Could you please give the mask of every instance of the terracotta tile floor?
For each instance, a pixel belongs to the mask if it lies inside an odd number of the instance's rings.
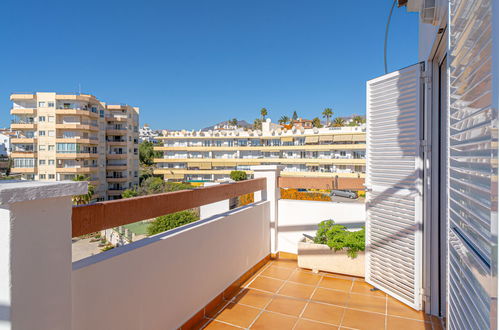
[[[439,319],[430,317],[421,312],[415,311],[380,291],[369,291],[372,287],[361,279],[357,278],[325,273],[314,274],[310,271],[298,268],[295,260],[270,260],[249,280],[245,282],[236,296],[229,300],[225,300],[205,317],[196,328],[201,329],[299,329],[401,329],[405,330],[420,329],[442,329]]]

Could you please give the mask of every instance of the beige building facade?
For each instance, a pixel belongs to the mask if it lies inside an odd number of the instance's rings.
[[[126,105],[108,105],[91,95],[80,94],[72,95],[49,93],[37,93],[33,94],[11,94],[13,105],[11,110],[12,120],[11,129],[19,132],[19,137],[11,140],[13,165],[12,173],[21,175],[21,179],[54,181],[71,180],[77,175],[85,175],[95,188],[94,199],[103,200],[120,198],[122,191],[135,186],[139,183],[138,139],[139,109]]]
[[[226,130],[165,132],[164,136],[158,137],[162,142],[162,146],[156,146],[155,150],[163,153],[163,157],[155,159],[156,167],[154,173],[164,175],[165,180],[178,181],[215,181],[228,179],[232,170],[242,170],[251,175],[250,165],[284,165],[283,176],[344,177],[365,177],[365,165],[366,135],[364,126],[350,127],[334,127],[306,129],[302,127],[287,130],[282,128],[274,129],[269,119],[262,126],[262,130],[246,130],[240,129]]]

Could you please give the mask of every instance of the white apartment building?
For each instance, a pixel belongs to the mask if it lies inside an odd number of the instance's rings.
[[[163,152],[163,158],[154,159],[157,167],[154,173],[164,175],[165,180],[191,180],[214,181],[227,179],[233,170],[241,170],[251,174],[250,165],[285,165],[283,175],[288,176],[355,177],[365,177],[365,126],[352,127],[318,128],[309,129],[295,128],[289,130],[276,128],[269,119],[262,124],[262,130],[250,130],[238,129],[218,131],[186,131],[168,132],[158,139],[163,141],[163,146],[155,147],[155,150]]]
[[[9,135],[1,134],[0,132],[0,157],[8,157],[10,153],[10,137]]]
[[[85,175],[95,188],[94,199],[101,200],[120,198],[123,190],[136,186],[139,180],[138,147],[138,135],[139,109],[126,105],[107,105],[91,95],[65,95],[53,93],[38,93],[34,94],[11,94],[13,105],[11,111],[13,117],[11,129],[19,131],[19,137],[11,139],[12,156],[13,162],[12,173],[21,175],[22,179],[51,181],[72,180],[77,174]]]
[[[155,143],[157,143],[157,138],[159,135],[158,133],[150,128],[148,124],[144,124],[144,126],[140,128],[139,129],[139,141],[141,142],[145,141]]]

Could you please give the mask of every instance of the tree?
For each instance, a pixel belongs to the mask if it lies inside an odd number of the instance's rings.
[[[238,126],[238,120],[235,118],[233,118],[233,119],[229,121],[229,124],[233,126]]]
[[[295,111],[294,110],[292,117],[292,121],[296,121],[298,118],[297,112]]]
[[[326,126],[329,126],[330,122],[329,121],[333,114],[333,112],[331,108],[325,108],[323,112],[322,111],[323,118],[326,118]]]
[[[315,127],[320,128],[324,126],[321,123],[320,118],[316,117],[314,119],[313,117],[312,123],[313,127]]]
[[[333,124],[334,127],[341,127],[345,125],[345,120],[342,118],[338,117],[334,119]]]
[[[149,166],[153,165],[153,161],[155,153],[154,154],[153,146],[153,142],[143,141],[139,146],[139,156],[140,164],[143,165]]]
[[[144,180],[141,184],[138,191],[138,194],[142,196],[146,195],[155,194],[161,193],[164,192],[165,186],[165,182],[162,178],[153,176]]]
[[[365,119],[361,116],[355,116],[352,118],[353,122],[357,125],[360,125],[364,123],[365,121]]]
[[[245,171],[241,171],[235,170],[230,172],[230,178],[235,181],[240,181],[247,180],[247,174]]]
[[[254,120],[253,127],[254,130],[261,130],[262,128],[262,120],[258,118]]]
[[[139,193],[134,189],[126,189],[122,194],[122,198],[130,198],[139,196]]]
[[[86,194],[80,195],[76,195],[72,197],[72,201],[74,205],[81,205],[90,203],[93,197],[95,191],[95,187],[92,184],[88,183],[88,191]],[[83,175],[79,174],[73,178],[73,181],[79,181],[77,182],[83,181],[87,181],[90,179],[89,178]]]
[[[173,229],[186,224],[199,220],[199,218],[197,214],[190,210],[186,210],[158,217],[152,222],[148,225],[147,230],[148,235],[154,235],[168,230]]]
[[[286,116],[285,115],[281,116],[278,122],[280,122],[278,123],[284,125],[288,123],[290,119]]]
[[[266,108],[262,108],[260,112],[260,113],[262,117],[262,121],[265,121],[266,117],[268,114],[268,112]]]

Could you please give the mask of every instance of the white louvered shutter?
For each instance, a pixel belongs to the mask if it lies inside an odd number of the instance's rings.
[[[366,184],[367,188],[366,251],[366,281],[417,310],[421,309],[422,247],[422,168],[420,141],[421,137],[422,91],[421,73],[423,64],[417,64],[372,80],[367,82],[367,173]]]
[[[450,36],[449,59],[450,88],[448,158],[448,248],[449,254],[448,267],[448,313],[447,317],[449,329],[497,329],[497,219],[498,165],[497,108],[498,90],[493,81],[497,81],[498,76],[497,57],[499,53],[493,51],[498,45],[497,37],[493,36],[493,25],[498,24],[497,9],[493,11],[493,0],[451,0],[450,5],[450,15],[449,30]]]

